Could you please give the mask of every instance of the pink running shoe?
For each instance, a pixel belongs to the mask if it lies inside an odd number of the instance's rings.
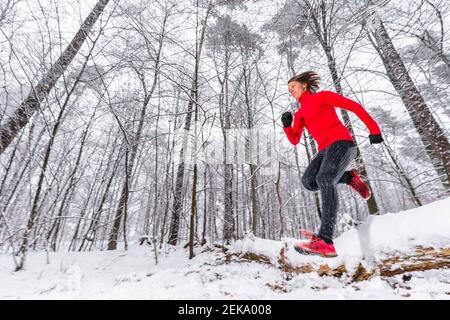
[[[315,235],[314,234],[310,242],[303,243],[299,243],[294,246],[295,250],[301,254],[312,255],[319,255],[323,257],[336,257],[337,255],[335,248],[333,244],[328,244],[321,238]]]
[[[364,200],[368,200],[371,196],[371,192],[370,190],[364,182],[359,175],[356,170],[352,169],[353,170],[349,171],[352,177],[351,182],[350,180],[349,186],[359,194]]]

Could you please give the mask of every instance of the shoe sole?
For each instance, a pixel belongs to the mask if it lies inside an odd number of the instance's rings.
[[[303,255],[311,255],[320,256],[326,258],[330,258],[337,257],[337,254],[333,253],[324,254],[318,253],[313,252],[304,250],[299,248],[295,246],[294,245],[294,249],[299,253]]]

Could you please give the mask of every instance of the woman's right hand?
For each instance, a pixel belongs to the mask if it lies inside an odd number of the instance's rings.
[[[291,126],[293,119],[292,113],[290,112],[284,112],[282,115],[281,120],[283,124],[284,128]]]

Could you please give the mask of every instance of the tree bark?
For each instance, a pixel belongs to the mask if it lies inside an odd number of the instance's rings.
[[[75,36],[59,58],[51,67],[49,71],[30,92],[26,99],[22,103],[15,111],[8,121],[0,127],[0,156],[16,136],[20,130],[28,124],[29,120],[34,113],[40,109],[40,104],[55,85],[58,80],[68,67],[86,39],[88,34],[110,0],[99,0],[87,18],[86,18]]]
[[[447,191],[450,190],[450,145],[445,133],[434,118],[422,96],[413,82],[404,64],[380,18],[376,15],[373,19],[373,30],[372,34],[375,39],[376,45],[372,42],[380,56],[386,69],[389,78],[402,100],[423,143],[426,151],[429,156],[436,171],[441,180],[443,186]]]

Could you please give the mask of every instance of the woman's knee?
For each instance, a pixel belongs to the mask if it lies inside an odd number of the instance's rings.
[[[302,183],[305,188],[310,191],[314,191],[318,190],[318,187],[315,180],[315,177],[312,177],[308,175],[303,175],[302,179]]]
[[[328,173],[326,172],[320,172],[316,175],[315,180],[317,184],[321,189],[325,187],[332,186],[337,184],[336,176]]]

